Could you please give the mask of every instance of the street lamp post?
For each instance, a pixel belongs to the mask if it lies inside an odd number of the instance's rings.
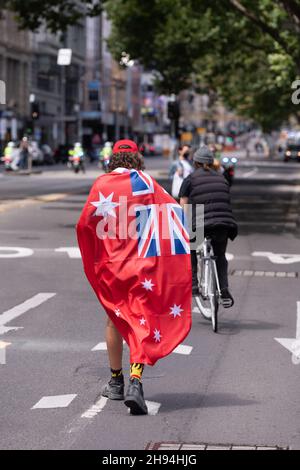
[[[61,68],[61,109],[61,127],[60,125],[61,131],[61,145],[65,145],[66,141],[65,136],[65,128],[64,121],[65,123],[66,105],[66,66],[70,66],[72,59],[72,49],[61,48],[58,52],[57,63]]]

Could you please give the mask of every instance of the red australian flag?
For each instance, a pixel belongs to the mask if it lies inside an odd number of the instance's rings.
[[[85,273],[97,296],[107,313],[130,347],[130,361],[153,365],[159,359],[169,354],[184,340],[191,328],[191,270],[189,236],[184,223],[184,215],[182,209],[170,195],[154,180],[146,172],[119,168],[109,174],[101,175],[93,185],[77,226],[78,241],[82,256]]]

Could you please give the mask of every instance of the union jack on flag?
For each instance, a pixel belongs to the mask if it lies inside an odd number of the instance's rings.
[[[142,171],[131,170],[130,173],[130,178],[133,196],[138,196],[143,195],[150,194],[154,193],[154,189],[153,182],[150,176],[145,173]]]
[[[167,204],[168,220],[170,237],[171,245],[171,251],[172,255],[181,254],[189,254],[190,252],[189,234],[185,225],[185,219],[184,212],[181,207],[177,204],[172,204]]]
[[[163,217],[163,224],[160,228],[158,217],[158,211],[162,209],[159,205],[153,204],[145,206],[139,206],[135,208],[137,222],[138,244],[138,256],[144,258],[161,255],[161,249],[160,238],[163,236],[170,241],[171,254],[173,255],[190,254],[189,235],[185,225],[184,213],[181,207],[176,204],[170,203],[172,204],[166,204],[164,208],[167,211],[162,211],[163,215],[167,215],[167,221]]]
[[[138,245],[138,253],[139,257],[146,258],[152,256],[160,256],[161,254],[159,232],[159,225],[158,221],[156,204],[150,204],[152,205],[141,206],[135,207],[135,211],[137,219]]]

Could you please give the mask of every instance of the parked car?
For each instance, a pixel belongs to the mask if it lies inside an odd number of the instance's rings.
[[[34,141],[30,141],[29,143],[29,147],[28,149],[32,159],[32,164],[37,165],[41,164],[40,165],[44,164],[44,157],[43,153],[38,144],[38,142]]]

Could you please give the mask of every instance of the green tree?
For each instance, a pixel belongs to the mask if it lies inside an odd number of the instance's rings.
[[[15,13],[16,19],[22,29],[29,29],[33,31],[37,30],[42,25],[46,25],[51,32],[65,31],[68,26],[76,24],[83,16],[96,16],[100,14],[102,10],[102,0],[83,0],[79,1],[69,0],[0,0],[0,11],[9,10]]]
[[[216,91],[230,107],[243,115],[254,119],[262,125],[265,130],[269,130],[277,126],[292,113],[298,116],[298,108],[291,103],[291,84],[300,72],[300,2],[292,0],[146,0],[107,0],[105,6],[114,25],[109,46],[117,59],[124,50],[147,67],[157,71],[157,79],[162,90],[168,92],[178,92],[196,81],[200,87],[206,87]]]

